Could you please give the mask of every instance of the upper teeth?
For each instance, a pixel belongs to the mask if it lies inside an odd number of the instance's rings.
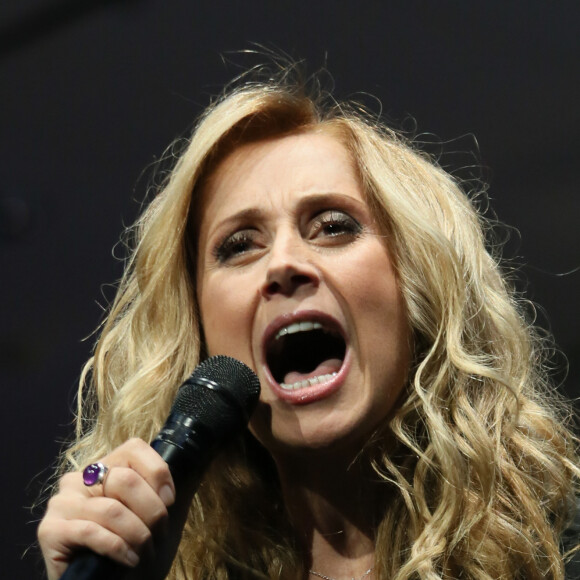
[[[317,322],[305,321],[301,321],[289,325],[280,329],[275,336],[275,340],[279,339],[283,336],[300,332],[309,331],[322,328],[321,324]]]

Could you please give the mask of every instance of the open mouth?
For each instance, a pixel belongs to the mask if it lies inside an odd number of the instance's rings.
[[[328,381],[341,369],[346,351],[346,343],[342,335],[338,332],[317,321],[300,321],[284,326],[269,340],[266,352],[266,360],[272,376],[283,389],[294,389],[305,388]]]

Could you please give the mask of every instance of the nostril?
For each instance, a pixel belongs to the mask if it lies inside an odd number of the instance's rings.
[[[310,286],[317,287],[320,282],[320,276],[315,266],[306,260],[293,257],[290,259],[286,256],[285,259],[272,259],[269,265],[264,282],[261,288],[261,292],[263,296],[270,297],[277,295],[289,296],[299,289]]]
[[[266,289],[266,293],[269,294],[275,294],[280,293],[281,289],[281,285],[277,282],[271,282],[267,284]]]
[[[315,278],[304,274],[294,274],[285,276],[279,276],[274,279],[269,280],[264,287],[265,294],[271,296],[278,294],[290,296],[301,287],[308,285],[317,285]]]
[[[293,276],[292,275],[291,280],[294,284],[296,286],[313,283],[313,279],[309,276],[300,274],[297,274]]]

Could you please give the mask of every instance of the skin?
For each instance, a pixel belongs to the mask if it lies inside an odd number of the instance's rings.
[[[242,360],[257,372],[262,386],[261,405],[250,423],[255,436],[275,455],[309,452],[313,449],[358,449],[367,436],[389,414],[405,383],[409,361],[409,333],[406,312],[387,244],[379,233],[346,149],[333,137],[323,134],[303,134],[246,145],[236,150],[218,166],[204,192],[198,256],[198,297],[209,354],[226,354]],[[264,354],[264,336],[273,322],[309,318],[324,315],[337,322],[346,337],[348,366],[338,385],[307,403],[282,398],[272,382]]]
[[[410,336],[405,307],[389,250],[375,223],[347,150],[335,137],[321,133],[308,133],[248,144],[237,149],[219,164],[203,191],[197,277],[197,291],[209,354],[226,354],[242,360],[257,372],[262,388],[260,403],[251,421],[251,431],[275,458],[286,505],[312,559],[309,566],[330,575],[360,575],[372,565],[374,522],[378,496],[370,474],[352,462],[374,429],[390,414],[404,386],[410,361]],[[329,385],[287,394],[272,379],[264,352],[270,331],[287,322],[317,318],[337,324],[347,341],[347,351],[342,369]]]
[[[135,575],[128,575],[127,580],[163,578],[168,564],[147,560],[155,553],[153,535],[173,541],[179,534],[158,533],[163,531],[168,532],[168,509],[175,504],[175,489],[167,465],[149,445],[140,439],[131,439],[100,460],[110,468],[104,484],[86,488],[79,472],[71,472],[61,477],[58,493],[51,498],[45,516],[38,527],[38,536],[45,563],[48,580],[59,579],[79,549],[87,548],[127,566],[134,567],[142,560],[146,564],[135,570]]]
[[[305,565],[333,577],[358,577],[373,564],[374,524],[378,496],[372,476],[354,458],[375,427],[391,413],[405,382],[410,356],[410,337],[404,304],[387,244],[378,231],[346,149],[331,135],[313,133],[285,137],[243,146],[222,161],[208,181],[202,194],[197,279],[197,292],[209,354],[227,354],[245,362],[258,373],[262,386],[261,402],[251,422],[251,430],[272,455],[278,467],[285,505],[311,559]],[[80,472],[64,475],[38,530],[49,580],[60,578],[74,554],[84,547],[135,568],[129,579],[164,579],[171,560],[150,559],[153,553],[175,553],[185,512],[166,465],[147,443],[133,438],[100,460],[110,467],[104,486],[84,487]],[[345,360],[336,377],[312,389],[288,393],[279,388],[269,373],[264,354],[268,335],[287,322],[314,318],[340,331],[348,345]],[[175,511],[178,517],[168,518],[168,511]]]

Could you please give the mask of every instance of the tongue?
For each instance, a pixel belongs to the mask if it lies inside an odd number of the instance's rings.
[[[295,371],[288,372],[284,378],[284,384],[293,384],[316,376],[320,376],[339,371],[342,365],[342,360],[334,358],[333,359],[329,359],[322,362],[312,371],[308,373],[302,373]]]

